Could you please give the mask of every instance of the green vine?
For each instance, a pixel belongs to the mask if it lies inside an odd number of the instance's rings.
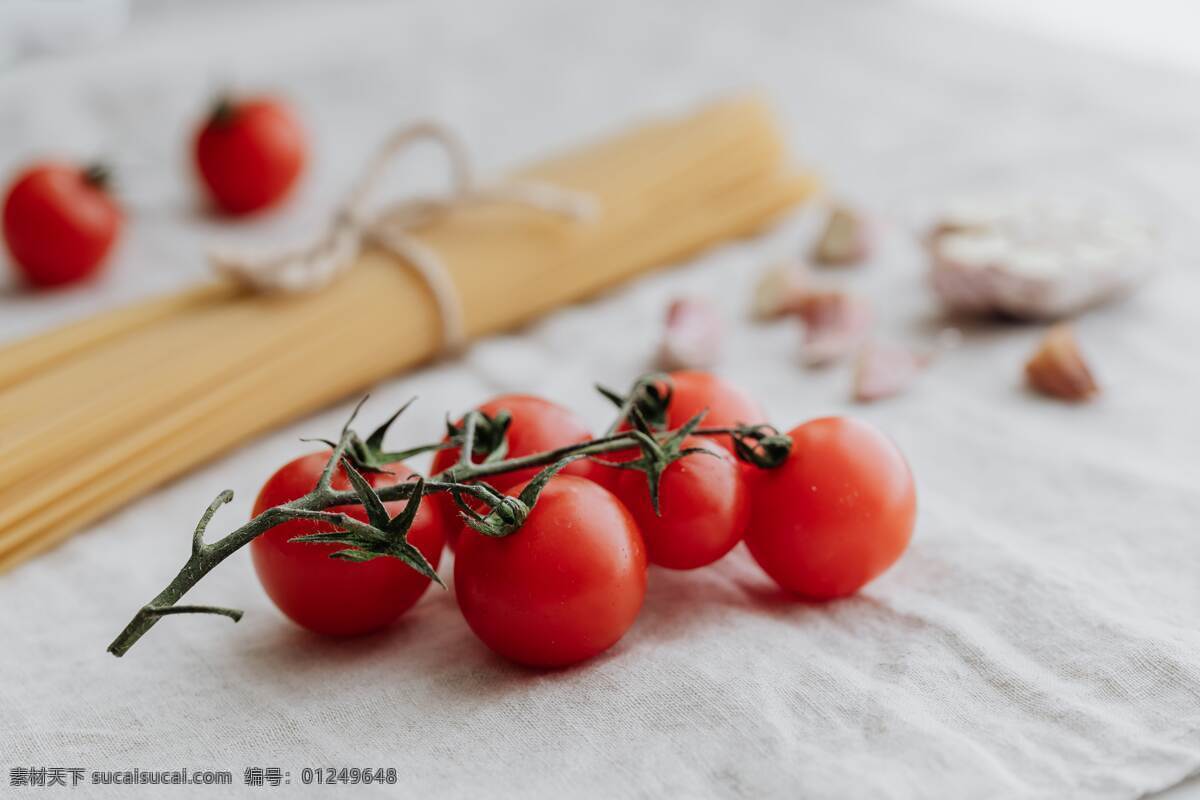
[[[388,429],[412,403],[405,404],[365,439],[360,438],[352,426],[365,399],[356,406],[337,441],[321,440],[331,447],[331,454],[314,489],[303,497],[265,511],[218,540],[206,542],[206,531],[217,511],[233,499],[233,491],[222,491],[204,511],[193,534],[190,556],[171,582],[137,613],[106,649],[115,656],[122,656],[164,616],[195,613],[217,614],[239,621],[241,610],[205,605],[180,605],[179,600],[217,565],[272,527],[293,520],[319,521],[332,527],[333,531],[299,536],[290,541],[344,545],[330,556],[355,563],[386,557],[396,558],[443,587],[437,572],[407,537],[424,496],[445,492],[453,498],[466,524],[485,535],[499,537],[511,535],[521,527],[550,478],[574,461],[624,451],[639,450],[639,458],[620,462],[606,462],[610,467],[643,471],[656,507],[661,474],[674,460],[703,449],[682,447],[687,436],[731,436],[739,458],[762,468],[776,467],[787,457],[791,440],[765,425],[701,429],[702,412],[675,431],[666,430],[665,413],[672,392],[667,377],[653,374],[639,379],[625,396],[597,387],[619,407],[618,417],[602,438],[520,457],[507,458],[507,431],[511,420],[505,412],[492,417],[477,411],[469,412],[460,425],[447,423],[447,440],[398,451],[386,451],[383,444]],[[428,480],[421,478],[376,489],[363,476],[418,454],[455,447],[460,448],[459,462]],[[487,478],[529,468],[542,468],[517,497],[506,496],[485,482]],[[367,521],[324,509],[360,503],[366,510]],[[332,481],[339,464],[351,483],[351,490],[334,491]],[[390,517],[384,503],[405,500],[401,513]],[[486,511],[482,514],[466,501],[469,496]],[[617,432],[625,421],[631,429]]]

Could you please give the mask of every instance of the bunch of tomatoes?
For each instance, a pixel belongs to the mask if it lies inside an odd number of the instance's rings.
[[[29,285],[42,288],[69,285],[95,275],[114,246],[123,224],[123,212],[111,193],[109,170],[99,166],[85,167],[54,161],[32,164],[15,177],[6,194],[3,206],[3,233],[11,258]],[[304,131],[288,106],[276,100],[260,98],[241,101],[220,100],[196,131],[192,147],[196,171],[209,199],[224,214],[239,216],[274,207],[288,195],[302,172],[308,157]]]
[[[829,416],[802,424],[785,433],[790,447],[779,463],[765,468],[738,457],[738,444],[730,434],[683,437],[672,459],[653,482],[641,468],[638,447],[574,461],[550,478],[517,531],[505,536],[489,536],[464,523],[464,515],[449,494],[432,494],[421,502],[407,538],[436,569],[447,546],[455,552],[453,575],[458,604],[471,630],[493,651],[513,661],[537,667],[560,667],[588,659],[615,644],[633,624],[644,602],[649,566],[687,571],[714,564],[743,540],[756,562],[781,588],[811,601],[827,600],[852,594],[897,561],[910,540],[917,508],[912,474],[900,450],[873,426],[854,419]],[[268,530],[251,543],[254,566],[267,594],[290,619],[314,632],[339,636],[363,634],[388,626],[418,601],[431,581],[399,560],[384,557],[358,563],[329,557],[339,545],[293,542],[296,537],[331,530],[325,522],[293,519]],[[742,389],[708,372],[680,371],[663,376],[666,430],[677,431],[702,414],[704,429],[726,429],[766,423],[761,407]],[[505,394],[478,407],[487,416],[509,415],[502,457],[512,459],[590,442],[593,434],[573,412],[544,398]],[[327,451],[306,455],[283,466],[262,486],[253,514],[295,500],[312,491],[330,455]],[[488,477],[490,487],[516,497],[539,470],[527,468]],[[414,473],[400,462],[364,476],[377,488],[409,480]],[[448,441],[433,459],[433,478],[460,462],[459,450]],[[332,509],[366,520],[362,505]],[[335,475],[334,489],[350,487],[345,473]],[[387,503],[392,516],[405,504]]]

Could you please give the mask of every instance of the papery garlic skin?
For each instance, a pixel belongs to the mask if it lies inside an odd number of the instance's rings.
[[[664,370],[691,369],[704,369],[714,366],[719,360],[723,335],[723,324],[719,314],[712,304],[700,298],[681,298],[672,302],[668,309],[665,326],[658,354],[658,365]]]
[[[798,313],[805,299],[812,290],[809,269],[801,262],[786,262],[774,265],[763,273],[755,287],[752,305],[752,314],[755,319],[767,320],[794,313]]]
[[[807,366],[816,367],[828,365],[846,358],[867,338],[874,318],[869,304],[860,297],[841,291],[809,292],[798,313],[804,324],[803,361]]]
[[[853,383],[853,398],[858,402],[870,402],[898,395],[906,391],[932,361],[931,354],[917,352],[910,348],[894,344],[871,341],[861,348],[856,359]]]
[[[872,243],[869,225],[861,215],[852,209],[838,206],[832,209],[824,227],[813,247],[811,257],[815,263],[830,266],[848,266],[858,264],[870,255]]]
[[[1155,271],[1158,243],[1151,229],[1135,218],[1080,202],[1074,203],[1044,198],[1010,198],[958,206],[946,212],[930,234],[931,282],[942,303],[949,311],[965,313],[1000,313],[1023,319],[1058,319],[1127,294]]]

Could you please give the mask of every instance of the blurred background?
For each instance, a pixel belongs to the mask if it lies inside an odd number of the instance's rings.
[[[1200,49],[1195,46],[1195,32],[1200,21],[1200,6],[1188,0],[955,0],[893,0],[929,6],[1079,44],[1085,44],[1139,58],[1200,68]],[[21,60],[77,51],[130,36],[149,35],[243,12],[251,5],[260,9],[286,5],[295,13],[296,7],[315,3],[278,0],[33,0],[8,0],[0,5],[0,64],[11,66]]]

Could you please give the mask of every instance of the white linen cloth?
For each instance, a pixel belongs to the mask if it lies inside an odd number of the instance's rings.
[[[466,630],[450,592],[434,590],[391,632],[354,641],[322,641],[293,628],[269,605],[242,553],[211,574],[187,599],[246,608],[244,621],[186,616],[164,620],[121,661],[103,652],[109,640],[182,564],[196,518],[219,489],[235,488],[238,499],[215,517],[213,536],[243,521],[261,480],[306,447],[296,437],[337,432],[348,404],[281,430],[138,502],[0,581],[0,768],[52,766],[104,769],[230,769],[239,785],[245,766],[281,767],[291,779],[282,796],[330,796],[329,788],[299,786],[302,767],[397,767],[400,784],[347,789],[353,797],[1132,798],[1169,786],[1200,769],[1200,414],[1200,361],[1196,353],[1200,79],[1136,67],[884,3],[775,2],[731,4],[360,4],[267,6],[136,28],[120,51],[19,67],[0,79],[0,171],[47,152],[114,155],[132,212],[127,240],[101,284],[62,294],[0,297],[0,332],[6,339],[201,277],[204,246],[229,232],[194,209],[181,162],[189,124],[219,84],[278,90],[296,99],[313,131],[316,168],[297,204],[277,219],[234,228],[260,242],[319,218],[388,128],[422,116],[441,118],[461,132],[486,166],[497,167],[737,86],[763,86],[785,118],[795,152],[885,224],[879,254],[868,267],[833,276],[874,299],[884,336],[928,343],[940,326],[910,226],[920,210],[961,189],[1082,183],[1126,194],[1170,235],[1161,278],[1129,302],[1090,314],[1077,327],[1106,389],[1097,403],[1073,408],[1024,391],[1019,369],[1040,331],[1031,327],[977,326],[905,396],[869,407],[850,406],[847,370],[808,372],[797,365],[798,332],[788,323],[760,327],[744,321],[752,278],[760,267],[803,246],[805,219],[476,346],[461,359],[404,376],[374,390],[365,418],[371,423],[415,393],[421,398],[392,434],[400,444],[436,436],[443,417],[501,391],[532,391],[572,405],[600,427],[609,413],[590,383],[625,384],[647,365],[667,300],[686,292],[718,301],[732,328],[720,372],[751,389],[784,427],[820,414],[854,412],[883,427],[907,453],[919,484],[920,512],[914,543],[898,565],[852,600],[810,606],[782,596],[740,549],[714,568],[684,574],[654,569],[642,618],[613,651],[577,668],[543,674],[493,658]],[[90,787],[89,797],[214,797],[212,787]]]

